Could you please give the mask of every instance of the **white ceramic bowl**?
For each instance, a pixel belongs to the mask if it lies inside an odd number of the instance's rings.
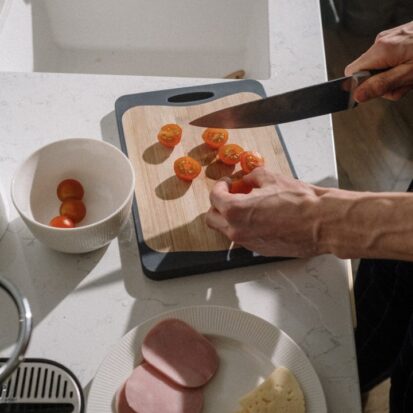
[[[68,253],[84,253],[103,247],[116,237],[129,216],[135,187],[135,177],[133,168],[128,158],[114,146],[103,141],[92,139],[68,139],[51,143],[34,152],[18,169],[12,181],[11,190],[12,200],[21,217],[35,237],[52,249]],[[82,183],[85,192],[83,200],[87,209],[86,217],[74,228],[68,229],[55,228],[48,225],[51,219],[59,214],[60,201],[57,197],[56,190],[59,183],[68,178],[76,179]]]

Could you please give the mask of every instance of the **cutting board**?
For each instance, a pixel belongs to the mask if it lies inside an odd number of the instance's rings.
[[[154,279],[162,279],[269,261],[274,259],[265,258],[233,245],[226,237],[208,227],[205,222],[205,214],[210,207],[209,194],[215,183],[224,176],[232,176],[240,171],[240,166],[228,167],[216,159],[216,152],[205,145],[202,139],[204,129],[189,125],[190,121],[207,113],[226,107],[258,99],[266,95],[259,81],[246,80],[193,87],[152,92],[123,96],[116,101],[115,107],[122,149],[132,162],[136,175],[135,201],[133,213],[142,265],[145,274]],[[264,155],[266,167],[275,172],[290,176],[295,175],[279,130],[273,126],[249,129],[229,130],[229,143],[236,143],[246,150],[256,150]],[[191,184],[176,178],[173,169],[174,160],[187,154],[201,162],[202,172]],[[168,123],[178,123],[183,130],[181,143],[173,149],[165,148],[156,140],[160,127]]]

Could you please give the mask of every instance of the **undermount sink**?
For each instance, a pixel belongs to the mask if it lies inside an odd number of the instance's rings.
[[[244,70],[248,78],[269,79],[270,73],[268,0],[113,0],[0,0],[0,71],[19,71],[170,76],[221,78],[236,70]]]

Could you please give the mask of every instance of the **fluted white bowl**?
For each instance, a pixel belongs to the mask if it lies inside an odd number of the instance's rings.
[[[30,156],[20,165],[13,178],[11,186],[11,195],[13,203],[26,225],[37,239],[54,250],[69,253],[83,253],[95,250],[106,245],[117,236],[128,218],[131,208],[135,185],[135,177],[133,168],[128,158],[115,146],[96,139],[67,139],[54,142],[39,149]],[[47,225],[53,217],[58,215],[61,202],[57,197],[56,190],[59,183],[65,179],[75,179],[81,182],[85,192],[83,200],[87,209],[86,217],[74,228],[66,229],[52,227]]]

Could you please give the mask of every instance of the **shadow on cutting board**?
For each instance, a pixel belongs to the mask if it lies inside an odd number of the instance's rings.
[[[142,156],[143,160],[147,163],[156,165],[162,163],[168,159],[173,152],[173,148],[167,148],[158,142],[150,146],[144,151]]]
[[[182,180],[173,175],[162,182],[156,186],[155,191],[157,197],[163,200],[170,200],[177,199],[183,196],[191,186],[191,183]]]

